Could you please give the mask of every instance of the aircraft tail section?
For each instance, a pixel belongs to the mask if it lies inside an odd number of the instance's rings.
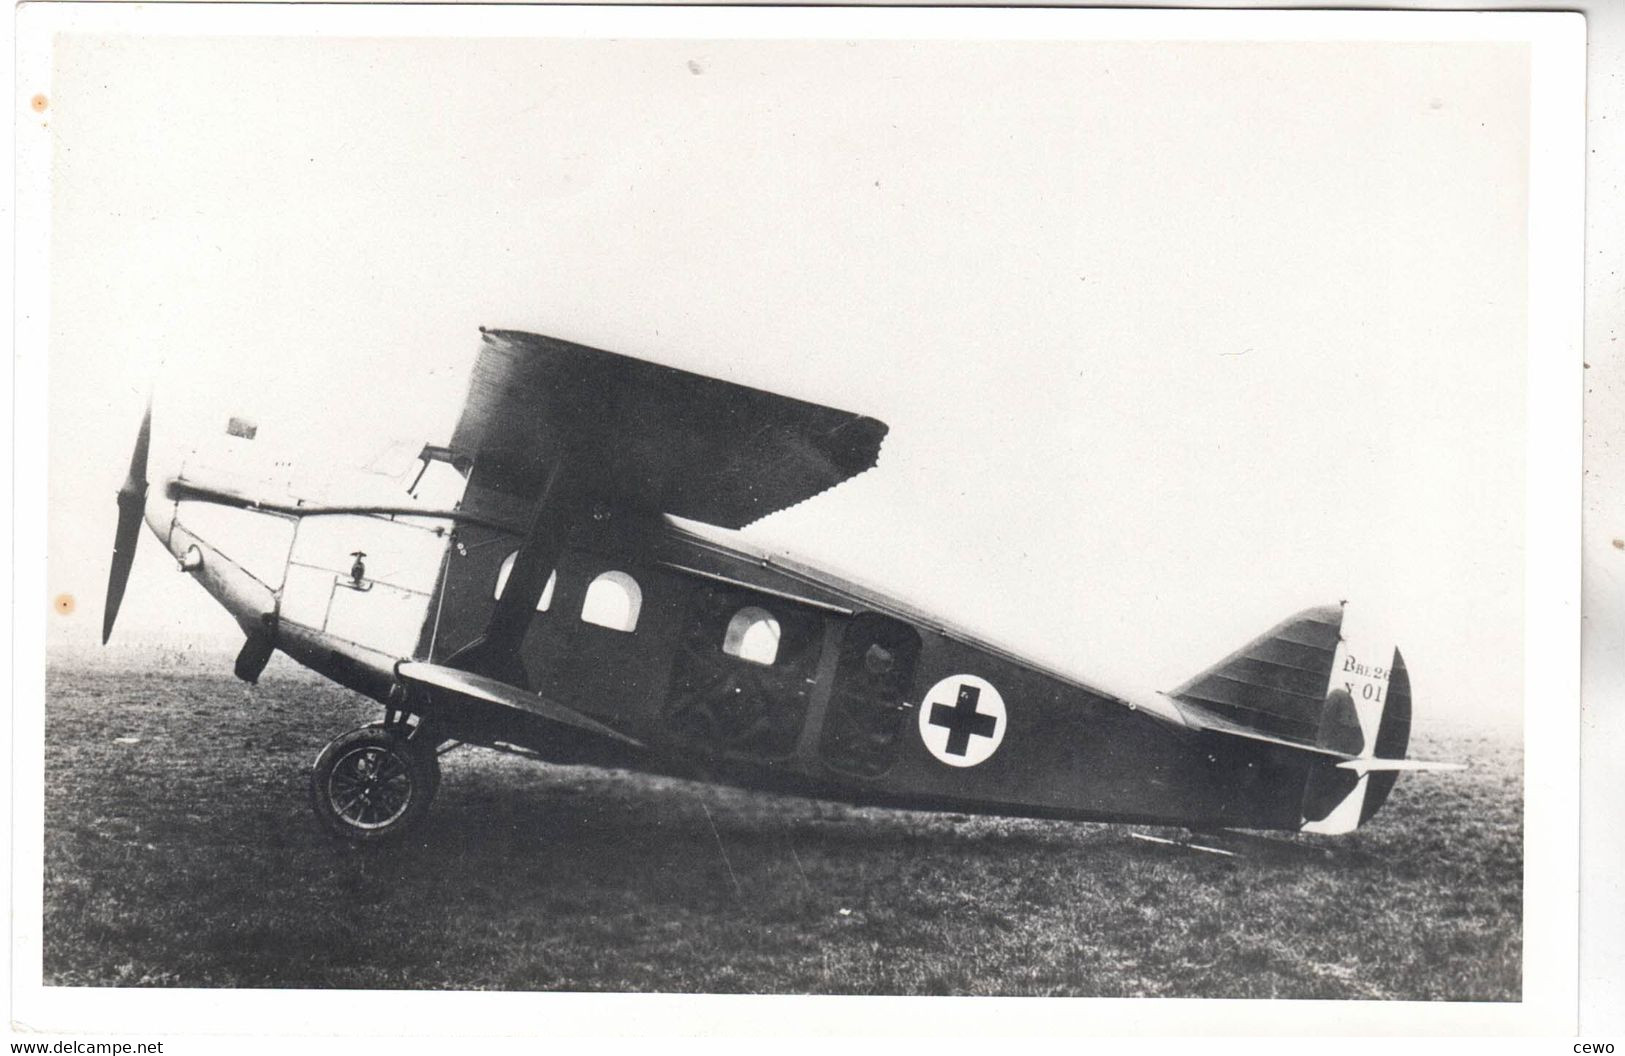
[[[1370,819],[1388,798],[1400,774],[1393,764],[1405,761],[1411,722],[1411,698],[1408,674],[1400,650],[1394,649],[1387,667],[1371,666],[1345,649],[1332,681],[1328,699],[1328,712],[1339,701],[1364,714],[1360,748],[1355,758],[1334,764],[1319,763],[1312,769],[1303,794],[1301,831],[1329,834],[1349,833]]]
[[[1342,605],[1307,610],[1290,617],[1170,693],[1188,723],[1201,729],[1296,750],[1310,759],[1299,805],[1299,830],[1327,834],[1349,833],[1371,818],[1388,798],[1402,770],[1453,769],[1455,765],[1406,760],[1412,713],[1410,680],[1400,651],[1370,653],[1356,651],[1342,636]]]
[[[1169,693],[1189,715],[1190,710],[1221,720],[1222,724],[1292,743],[1322,746],[1351,755],[1360,753],[1359,731],[1353,711],[1330,703],[1328,689],[1341,640],[1342,606],[1327,606],[1303,611],[1282,622]]]
[[[1365,757],[1371,760],[1405,760],[1411,727],[1412,705],[1409,677],[1402,654],[1396,647],[1392,655],[1386,699],[1382,704],[1378,726],[1372,749]],[[1356,827],[1369,820],[1386,801],[1400,775],[1397,769],[1369,770]]]

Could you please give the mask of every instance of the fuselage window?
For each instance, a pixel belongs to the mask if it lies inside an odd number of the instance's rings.
[[[641,608],[641,589],[631,575],[618,571],[608,571],[595,578],[587,590],[580,617],[585,622],[624,632],[635,631]]]
[[[775,662],[779,646],[781,630],[779,622],[768,612],[762,608],[751,606],[742,609],[733,616],[728,625],[722,646],[723,653],[751,662],[763,665],[771,665]]]
[[[494,601],[502,597],[519,553],[516,551],[509,554],[502,563],[499,569],[493,594]],[[536,612],[545,612],[549,608],[556,585],[557,575],[555,570],[550,576],[536,604]]]

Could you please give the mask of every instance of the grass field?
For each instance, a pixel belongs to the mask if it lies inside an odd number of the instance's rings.
[[[1383,813],[1353,837],[1298,839],[1307,852],[1230,860],[1138,842],[1125,827],[864,810],[618,773],[553,767],[470,749],[446,756],[444,784],[420,839],[396,848],[356,850],[327,837],[307,808],[306,769],[327,738],[376,717],[376,706],[277,660],[256,689],[232,679],[229,658],[167,654],[128,668],[110,660],[56,657],[48,674],[44,891],[44,980],[53,985],[393,988],[1517,1000],[1521,992],[1522,754],[1517,744],[1483,736],[1420,739],[1412,754],[1469,761],[1466,773],[1405,775]]]

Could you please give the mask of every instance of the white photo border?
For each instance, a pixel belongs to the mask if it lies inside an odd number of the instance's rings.
[[[245,1028],[309,1035],[375,1034],[380,1021],[415,1035],[586,1035],[672,1033],[873,1034],[941,1034],[1210,1034],[1310,1036],[1345,1033],[1487,1035],[1568,1033],[1576,1028],[1577,949],[1583,202],[1585,22],[1572,13],[1506,13],[890,8],[559,7],[56,4],[32,2],[18,10],[16,106],[51,82],[51,42],[56,33],[503,37],[980,39],[1527,42],[1531,48],[1530,241],[1525,686],[1539,706],[1525,707],[1526,773],[1523,1002],[1512,1003],[1160,1000],[1151,1025],[1145,1001],[1104,999],[745,997],[661,994],[437,993],[61,988],[41,984],[45,572],[41,560],[13,557],[12,1020],[18,1030],[136,1034],[239,1034]],[[17,125],[16,437],[43,437],[49,329],[50,145],[46,134],[24,120]],[[47,494],[45,445],[24,443],[14,450],[14,556],[44,553],[47,509],[37,498]],[[896,1002],[930,1000],[931,1016],[898,1015]]]

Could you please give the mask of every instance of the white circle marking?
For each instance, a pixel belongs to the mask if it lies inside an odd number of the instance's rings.
[[[994,754],[1004,737],[1007,720],[1005,704],[998,690],[987,680],[975,675],[954,675],[939,681],[925,694],[919,712],[918,725],[922,741],[934,757],[945,764],[956,767],[971,767],[983,762]]]

